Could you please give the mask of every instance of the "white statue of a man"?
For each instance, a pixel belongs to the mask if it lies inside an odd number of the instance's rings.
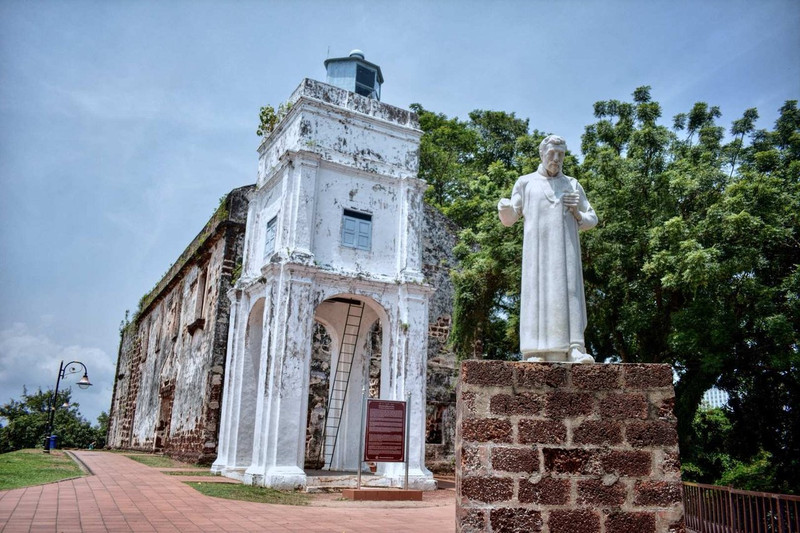
[[[565,139],[551,134],[538,146],[542,162],[537,171],[519,178],[513,188],[511,199],[502,198],[498,204],[499,218],[504,225],[511,226],[523,215],[524,228],[520,323],[520,349],[526,361],[565,361],[577,363],[591,363],[595,360],[586,352],[584,334],[587,321],[578,230],[590,229],[597,224],[598,219],[581,186],[575,178],[565,176],[562,171],[566,148]]]

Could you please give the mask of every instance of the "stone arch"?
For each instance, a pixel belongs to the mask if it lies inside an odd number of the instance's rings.
[[[265,298],[259,298],[251,308],[246,326],[241,385],[241,398],[239,410],[239,419],[235,462],[237,466],[247,466],[251,464],[254,443],[257,401],[256,403],[260,370],[261,351],[262,347]]]
[[[361,416],[361,391],[364,386],[375,395],[379,394],[381,377],[388,373],[381,371],[386,362],[380,355],[388,352],[388,340],[381,332],[389,330],[388,315],[383,307],[373,299],[363,295],[348,293],[341,293],[324,300],[316,309],[314,319],[325,331],[329,338],[329,353],[323,355],[316,343],[316,332],[320,330],[315,325],[315,342],[312,348],[312,372],[318,372],[319,361],[315,367],[314,357],[328,362],[328,382],[309,393],[307,444],[314,445],[306,449],[306,468],[319,468],[323,466],[319,458],[324,444],[321,440],[330,394],[330,387],[341,352],[348,305],[356,301],[363,307],[362,317],[347,392],[345,396],[341,424],[330,470],[353,470],[357,469]],[[373,355],[377,355],[378,362],[373,361]],[[312,373],[311,382],[315,381]]]

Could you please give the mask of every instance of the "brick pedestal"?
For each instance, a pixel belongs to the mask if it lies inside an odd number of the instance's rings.
[[[457,532],[636,533],[676,533],[684,531],[677,435],[673,412],[674,394],[671,368],[667,365],[575,365],[560,363],[517,363],[494,361],[467,361],[462,364],[457,401],[456,472]]]

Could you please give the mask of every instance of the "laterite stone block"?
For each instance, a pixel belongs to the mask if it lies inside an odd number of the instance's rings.
[[[513,495],[514,484],[512,479],[485,477],[469,477],[462,480],[461,487],[462,496],[485,503],[508,501]]]
[[[550,533],[600,533],[600,519],[598,513],[584,509],[579,510],[555,510],[550,513],[548,524]]]
[[[541,505],[565,505],[569,502],[570,492],[570,481],[567,479],[557,479],[546,477],[535,483],[528,480],[520,480],[519,485],[519,493],[518,498],[521,503],[533,503]]]
[[[609,515],[605,523],[605,529],[606,533],[656,533],[656,524],[655,515],[650,513],[616,512]]]
[[[530,448],[520,448],[494,447],[491,452],[491,463],[493,470],[499,471],[527,473],[537,471],[539,466],[539,456],[537,450]]]
[[[522,393],[520,394],[499,394],[492,397],[490,401],[490,413],[500,415],[526,415],[531,416],[536,415],[541,411],[543,403],[542,397],[529,393]]]
[[[462,363],[461,374],[461,378],[464,383],[478,385],[495,385],[502,386],[511,384],[513,376],[513,368],[504,362],[498,361],[466,361]]]
[[[541,512],[523,508],[497,508],[490,511],[490,520],[492,531],[499,532],[509,532],[532,533],[541,532],[543,523]]]
[[[560,390],[547,394],[545,411],[548,418],[557,420],[580,416],[587,416],[593,413],[595,399],[591,393],[562,391]]]
[[[482,419],[469,419],[463,421],[461,437],[466,441],[495,442],[499,442],[503,443],[512,441],[512,426],[510,421],[497,418],[486,418]]]
[[[541,444],[560,444],[565,442],[567,437],[566,425],[562,422],[550,420],[519,420],[518,431],[518,441],[522,444],[530,444],[534,443]]]

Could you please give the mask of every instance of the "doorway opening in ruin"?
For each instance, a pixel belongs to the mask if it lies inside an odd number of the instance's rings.
[[[258,387],[263,329],[265,298],[260,298],[253,305],[249,314],[246,328],[244,354],[242,361],[241,398],[246,399],[256,398]],[[235,458],[237,468],[251,465],[255,433],[256,411],[256,401],[241,401],[239,405],[238,430]]]
[[[381,377],[389,372],[382,372],[383,359],[381,355],[388,350],[383,334],[387,318],[383,308],[373,300],[361,296],[343,295],[323,301],[316,310],[312,346],[305,454],[305,468],[338,471],[353,471],[357,469],[361,424],[362,390],[367,390],[368,397],[379,398],[381,391]]]
[[[175,385],[171,380],[167,379],[162,384],[160,388],[160,399],[159,414],[153,447],[153,451],[160,452],[166,447],[169,436],[173,406]]]

